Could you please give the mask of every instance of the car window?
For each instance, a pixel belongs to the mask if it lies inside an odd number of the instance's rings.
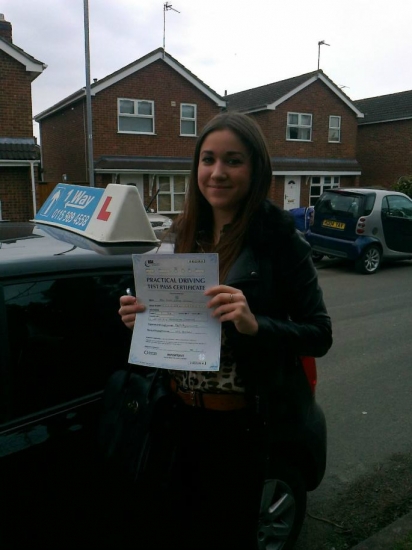
[[[8,409],[4,420],[9,420],[45,409],[101,390],[110,372],[127,361],[130,336],[124,329],[117,312],[119,297],[128,286],[133,286],[133,276],[129,274],[118,275],[67,277],[21,282],[3,286],[4,305],[1,309],[5,310],[9,349],[5,382],[8,386]]]
[[[318,202],[315,207],[315,211],[323,214],[332,216],[337,215],[343,215],[347,217],[357,217],[362,215],[362,207],[363,197],[359,195],[331,193],[325,193]]]
[[[390,195],[386,197],[386,206],[384,211],[388,216],[395,217],[400,217],[412,219],[412,202],[406,198],[401,196],[394,195]]]
[[[360,215],[367,216],[371,214],[373,210],[376,198],[376,194],[374,193],[369,193],[371,194],[366,195],[364,199],[363,213]]]

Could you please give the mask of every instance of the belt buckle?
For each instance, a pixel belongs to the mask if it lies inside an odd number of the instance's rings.
[[[189,392],[191,400],[191,406],[196,407],[203,407],[203,400],[199,391],[195,390],[189,390]]]

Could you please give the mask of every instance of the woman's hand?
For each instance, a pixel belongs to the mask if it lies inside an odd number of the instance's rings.
[[[133,329],[135,322],[136,314],[145,311],[146,307],[133,296],[128,295],[120,296],[120,307],[118,312],[121,317],[122,321],[128,329]]]
[[[214,308],[212,315],[218,318],[221,322],[230,321],[234,323],[236,328],[241,334],[254,335],[258,332],[258,324],[254,315],[250,310],[246,299],[242,291],[232,287],[224,285],[219,285],[210,288],[204,292],[206,296],[211,296],[212,298],[207,305],[208,308]]]

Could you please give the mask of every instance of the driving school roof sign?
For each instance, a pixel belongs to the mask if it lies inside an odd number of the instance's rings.
[[[104,189],[58,183],[36,215],[34,221],[49,225],[61,227],[89,238],[98,242],[109,243],[125,243],[136,242],[159,243],[152,228],[136,187],[114,184],[110,184]]]

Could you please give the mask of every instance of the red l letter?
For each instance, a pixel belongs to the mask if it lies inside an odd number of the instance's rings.
[[[112,197],[107,197],[105,200],[103,205],[97,217],[97,219],[101,220],[106,221],[108,220],[111,214],[111,212],[107,211],[107,209],[112,199]]]

